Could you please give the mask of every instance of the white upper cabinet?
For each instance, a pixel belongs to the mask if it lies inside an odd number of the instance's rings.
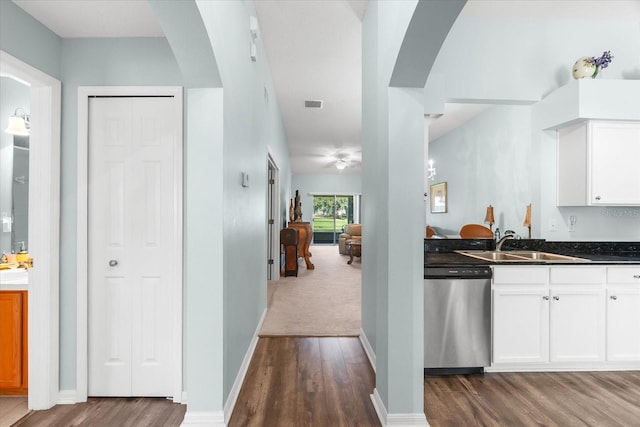
[[[558,178],[557,199],[557,206],[640,206],[640,175],[638,171],[640,164],[640,122],[592,121],[587,121],[558,130],[557,157]]]

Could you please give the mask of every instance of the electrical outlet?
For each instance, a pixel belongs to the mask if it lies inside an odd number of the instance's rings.
[[[552,232],[553,232],[557,231],[557,224],[555,219],[550,219],[549,222],[549,231]]]

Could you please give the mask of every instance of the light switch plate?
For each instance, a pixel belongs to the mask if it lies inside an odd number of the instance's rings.
[[[249,176],[247,173],[243,172],[242,173],[242,187],[249,187]]]

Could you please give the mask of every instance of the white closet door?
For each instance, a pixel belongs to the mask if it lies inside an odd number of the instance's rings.
[[[88,392],[92,396],[171,396],[171,292],[172,262],[167,258],[173,243],[173,223],[175,215],[173,188],[174,172],[172,154],[177,131],[175,98],[169,97],[131,98],[91,98],[89,105],[89,176],[88,243],[89,283],[88,327],[89,363]]]

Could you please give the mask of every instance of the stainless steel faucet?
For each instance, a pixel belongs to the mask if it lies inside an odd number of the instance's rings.
[[[501,251],[502,246],[505,241],[509,239],[513,239],[516,237],[512,234],[505,234],[496,244],[496,251]]]

